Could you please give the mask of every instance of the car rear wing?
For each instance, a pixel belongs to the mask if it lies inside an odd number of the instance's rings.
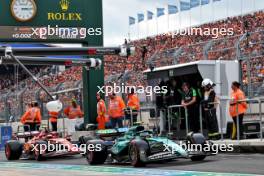
[[[115,128],[117,129],[112,129],[98,130],[96,131],[96,135],[100,137],[109,137],[120,136],[122,135],[130,129],[126,128]]]

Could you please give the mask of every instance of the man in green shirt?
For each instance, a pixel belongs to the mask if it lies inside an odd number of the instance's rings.
[[[195,89],[191,88],[189,84],[185,82],[184,84],[183,82],[182,89],[183,93],[182,102],[181,102],[183,106],[187,109],[187,115],[189,126],[190,131],[197,132],[199,132],[199,112],[197,100],[197,93]]]

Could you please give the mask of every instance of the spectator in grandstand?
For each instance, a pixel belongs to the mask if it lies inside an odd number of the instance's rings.
[[[21,122],[24,126],[24,131],[32,131],[39,130],[39,129],[41,122],[42,119],[40,109],[37,102],[33,102],[32,105],[32,107],[27,110],[21,118]]]
[[[234,81],[232,84],[232,91],[230,105],[229,109],[230,115],[232,118],[236,128],[239,126],[239,131],[240,139],[243,139],[243,120],[244,114],[247,110],[247,103],[242,100],[245,100],[246,98],[244,93],[240,88],[241,84],[238,82]],[[237,133],[236,135],[237,130],[234,130],[233,131],[232,139],[236,139],[236,137],[234,137],[239,135]],[[238,120],[238,125],[237,123]]]
[[[126,119],[129,119],[130,123],[131,121],[131,112],[132,114],[133,124],[129,124],[132,125],[137,122],[137,119],[138,113],[140,109],[140,102],[138,97],[135,93],[135,90],[132,88],[129,93],[127,99],[128,97],[127,106],[129,111],[126,111]],[[130,113],[127,113],[128,112]]]
[[[199,130],[199,116],[196,115],[199,114],[199,111],[197,103],[197,93],[195,89],[190,87],[189,83],[185,82],[184,84],[183,82],[182,89],[183,93],[182,102],[183,107],[185,107],[187,111],[187,116],[190,128],[190,130],[194,132],[198,132]]]
[[[110,97],[108,110],[108,114],[111,121],[112,128],[116,128],[117,125],[119,129],[123,127],[123,122],[124,114],[125,104],[122,98],[118,96],[117,97],[115,93],[112,93],[108,96]]]
[[[202,86],[204,90],[204,97],[202,101],[201,99],[201,105],[203,109],[204,118],[206,123],[206,126],[208,130],[208,135],[209,139],[219,139],[218,127],[218,123],[216,113],[217,100],[215,92],[213,88],[216,85],[209,79],[204,79],[202,83]]]
[[[77,118],[78,119],[81,118],[85,115],[84,114],[81,109],[79,105],[78,105],[76,100],[74,99],[72,99],[71,105],[67,107],[64,109],[64,113],[68,118],[67,123],[68,129],[68,133],[71,134],[75,132],[75,127],[78,122]]]

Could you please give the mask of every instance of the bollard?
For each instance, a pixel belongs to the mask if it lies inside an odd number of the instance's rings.
[[[237,139],[239,142],[240,138],[240,133],[239,120],[238,107],[238,102],[236,102],[236,108],[237,116],[235,117],[237,117],[236,121],[237,123],[236,127],[237,133]]]
[[[188,112],[186,107],[184,107],[185,111],[185,116],[186,130],[186,137],[188,135],[189,131],[188,117]]]
[[[131,108],[129,109],[130,113],[130,119],[131,117],[130,122],[130,126],[133,126],[134,125],[133,122],[134,124],[133,119],[133,113],[132,115],[133,112]]]
[[[259,100],[259,108],[260,122],[260,137],[262,142],[263,136],[263,130],[262,126],[263,128],[262,119],[262,104],[263,100]]]
[[[171,118],[170,113],[170,109],[169,106],[167,110],[168,122],[168,130],[170,134],[171,131]],[[165,118],[166,118],[166,117],[165,116]]]
[[[199,112],[200,110],[199,114],[200,128],[200,133],[204,134],[203,133],[203,129],[202,118],[202,107],[200,104],[199,108]]]
[[[224,138],[223,135],[223,129],[222,122],[223,124],[222,117],[222,110],[221,103],[219,103],[219,114],[220,118],[219,116],[220,123],[220,127],[221,137],[222,142]]]

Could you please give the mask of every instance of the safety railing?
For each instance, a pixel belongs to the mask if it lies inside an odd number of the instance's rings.
[[[179,115],[181,118],[181,108],[184,108],[185,116],[185,121],[186,133],[186,137],[189,132],[189,121],[188,117],[187,108],[182,105],[170,105],[172,106],[168,106],[167,110],[168,118],[168,130],[170,134],[171,132],[171,128],[172,118],[171,113],[173,109],[178,109]]]
[[[154,110],[154,116],[155,120],[154,127],[156,129],[158,129],[159,125],[158,112],[156,107],[154,106],[150,106],[152,107],[143,107],[139,109],[139,113],[140,121],[142,121],[142,112],[151,112],[149,111]]]
[[[245,100],[241,100],[234,102],[238,112],[238,104],[244,102],[245,102],[248,104],[258,104],[258,113],[257,113],[259,117],[258,120],[254,120],[255,122],[259,122],[260,128],[260,130],[259,131],[254,133],[255,134],[259,134],[261,140],[263,140],[263,135],[262,112],[262,106],[264,103],[264,99],[243,99]],[[187,110],[183,105],[172,105],[167,108],[168,126],[168,132],[171,133],[172,119],[172,111],[173,109],[177,109],[179,113],[180,118],[181,116],[181,108],[184,108],[185,110],[185,120],[186,134],[190,133],[189,132],[189,122]],[[220,112],[218,113],[219,117],[219,127],[221,138],[222,141],[224,138],[223,126],[222,107],[221,102],[224,101],[228,101],[230,105],[231,99],[225,99],[223,98],[218,101],[210,103],[207,104],[215,105],[216,112]],[[203,108],[204,107],[200,106],[199,111],[200,111],[199,122],[200,128],[200,132],[203,133],[203,116],[202,112]],[[239,126],[238,124],[236,130],[237,136],[237,140],[240,140],[240,131]],[[237,114],[236,123],[239,124],[239,119]],[[246,134],[250,134],[248,133],[243,133]],[[250,121],[251,120],[247,121],[250,122]]]
[[[125,110],[124,108],[125,117],[124,121],[125,120],[124,124],[125,122],[124,126],[129,126],[127,127],[133,126],[134,122],[133,115],[133,110],[130,108],[126,108]],[[128,119],[130,121],[127,125],[126,123]],[[129,119],[128,117],[129,115]]]
[[[237,106],[235,107],[236,109],[236,132],[238,142],[240,139],[240,133],[239,116],[240,114],[238,113],[239,109],[239,104],[244,103],[251,104],[255,103],[253,104],[258,104],[259,108],[259,113],[258,111],[259,119],[260,120],[256,120],[259,122],[260,128],[259,132],[255,132],[255,134],[259,134],[260,136],[260,140],[264,139],[263,138],[263,132],[262,115],[262,104],[264,101],[263,99],[246,99],[235,101],[232,99],[226,99],[224,100],[228,100],[230,105],[228,106],[234,105],[232,106]],[[243,126],[243,123],[242,124]]]
[[[220,123],[219,124],[220,132],[221,140],[225,139],[224,138],[223,126],[222,111],[221,103],[220,101],[217,101],[208,103],[206,104],[216,106],[218,107],[213,107],[216,109],[217,112],[217,108],[219,108],[219,119]],[[202,102],[199,108],[200,114],[199,120],[200,122],[200,130],[202,131],[200,131],[203,135],[203,112],[202,114],[203,109]]]

